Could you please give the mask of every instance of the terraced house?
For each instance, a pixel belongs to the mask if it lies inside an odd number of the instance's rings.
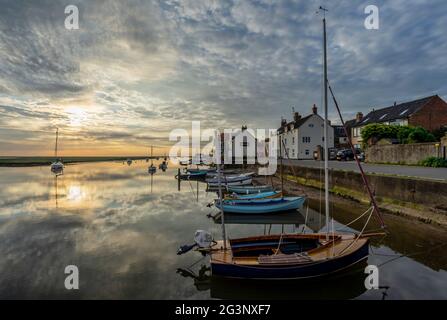
[[[437,95],[433,95],[425,98],[399,104],[395,103],[392,106],[375,110],[374,109],[365,116],[361,112],[357,113],[356,119],[351,120],[346,123],[350,128],[352,141],[355,147],[360,148],[362,143],[361,132],[366,125],[374,123],[382,123],[392,125],[401,125],[420,126],[430,131],[435,130],[447,125],[447,103]]]
[[[289,122],[283,118],[281,121],[281,126],[278,130],[278,149],[280,144],[282,141],[282,154],[283,158],[298,159],[313,159],[315,151],[319,150],[324,144],[323,127],[324,129],[324,120],[317,112],[317,107],[313,105],[311,114],[307,116],[303,117],[297,112],[294,112],[293,117],[293,121]],[[334,129],[329,122],[328,143],[328,148],[334,148]]]

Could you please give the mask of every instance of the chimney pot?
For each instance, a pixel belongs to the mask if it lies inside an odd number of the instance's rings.
[[[312,109],[313,114],[317,114],[317,112],[318,110],[316,105],[314,103]]]
[[[362,121],[363,117],[363,113],[362,112],[358,112],[356,115],[356,122],[358,122]]]
[[[395,108],[397,104],[397,103],[395,100],[394,105]]]
[[[301,118],[301,114],[300,116],[299,112],[294,112],[294,121],[296,122],[300,120]]]

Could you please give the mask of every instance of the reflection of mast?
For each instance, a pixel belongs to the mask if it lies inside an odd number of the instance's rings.
[[[154,192],[153,191],[153,174],[151,174],[150,177],[150,193]]]
[[[56,175],[54,176],[55,188],[55,204],[57,210],[58,208],[58,175]]]

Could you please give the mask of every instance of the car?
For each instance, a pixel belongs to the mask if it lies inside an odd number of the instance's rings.
[[[354,155],[351,149],[341,149],[343,150],[339,150],[336,155],[336,159],[339,161],[347,161],[352,160],[354,159]]]
[[[339,161],[348,161],[353,160],[355,159],[354,154],[351,149],[343,149],[337,152],[336,160],[337,159]],[[355,153],[360,161],[364,161],[365,158],[364,153],[363,151],[359,149],[355,149]]]

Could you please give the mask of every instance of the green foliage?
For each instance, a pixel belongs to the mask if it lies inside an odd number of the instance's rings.
[[[426,167],[447,167],[447,160],[446,160],[442,158],[432,157],[428,157],[420,162],[419,164]]]
[[[444,137],[447,132],[447,126],[444,126],[439,129],[432,131],[432,133],[438,142],[441,138]]]
[[[376,124],[370,124],[366,126],[362,129],[361,135],[364,143],[366,143],[369,139],[374,138],[378,140],[385,138],[394,139],[398,139],[400,143],[406,144],[411,143],[416,143],[429,142],[436,141],[436,137],[425,129],[421,127],[402,126],[382,124]]]

